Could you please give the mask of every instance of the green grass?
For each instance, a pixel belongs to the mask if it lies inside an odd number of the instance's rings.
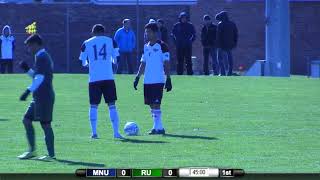
[[[303,77],[281,78],[218,77],[199,77],[173,76],[173,83],[174,87],[173,92],[164,94],[163,105],[163,119],[167,132],[173,135],[165,137],[145,135],[152,126],[152,121],[148,107],[143,104],[143,93],[141,83],[138,91],[134,91],[132,87],[133,76],[120,75],[116,77],[118,96],[117,104],[121,121],[121,128],[129,120],[135,120],[140,125],[141,135],[129,139],[142,140],[138,142],[124,142],[113,140],[111,124],[109,120],[107,106],[103,104],[99,107],[98,131],[101,139],[92,141],[90,137],[90,128],[88,118],[88,107],[87,75],[72,75],[56,74],[54,80],[56,99],[53,125],[55,133],[56,155],[60,162],[43,162],[32,160],[21,161],[15,157],[27,149],[24,129],[21,120],[29,102],[19,102],[18,98],[30,81],[25,75],[0,75],[0,158],[1,162],[0,173],[9,172],[67,172],[72,173],[78,168],[101,166],[117,168],[175,168],[189,166],[203,166],[237,168],[241,168],[249,172],[301,172],[308,173],[320,171],[320,81]],[[36,130],[36,139],[38,156],[46,154],[45,144],[43,138],[43,133],[38,123],[34,123]]]

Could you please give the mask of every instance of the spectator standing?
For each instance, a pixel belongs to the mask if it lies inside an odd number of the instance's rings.
[[[3,27],[2,34],[0,38],[0,70],[3,75],[6,71],[11,74],[12,72],[13,74],[13,58],[15,46],[15,40],[13,36],[11,31],[11,27],[8,25],[7,25]]]
[[[189,75],[193,75],[192,62],[191,58],[192,54],[192,44],[196,38],[195,33],[195,29],[192,23],[189,22],[189,18],[186,12],[182,12],[179,16],[179,22],[175,24],[172,31],[172,35],[174,42],[176,46],[177,54],[177,74],[179,75],[183,75],[184,70],[184,66],[186,63],[187,74]]]
[[[157,20],[157,21],[159,29],[160,36],[159,34],[159,36],[161,41],[166,42],[164,43],[168,43],[168,31],[166,27],[165,28],[164,20],[160,19]]]
[[[204,60],[203,67],[203,72],[205,75],[209,75],[209,56],[211,56],[212,60],[212,65],[213,73],[214,75],[218,75],[218,66],[217,57],[216,40],[216,36],[217,26],[214,24],[213,23],[210,16],[208,15],[204,15],[203,19],[204,23],[204,25],[201,32],[201,41],[203,48],[203,56]]]
[[[238,38],[238,31],[235,23],[229,20],[228,14],[226,11],[222,11],[216,15],[216,20],[220,21],[219,22],[217,28],[217,41],[218,53],[218,57],[220,72],[221,75],[226,75],[226,69],[227,71],[227,75],[230,76],[233,74],[233,63],[232,50],[237,46]]]
[[[126,63],[127,65],[129,74],[133,74],[134,72],[134,59],[132,58],[133,54],[133,51],[136,45],[136,38],[134,33],[132,29],[131,28],[131,24],[130,19],[124,19],[123,22],[123,27],[119,28],[116,32],[114,38],[114,39],[118,45],[119,49],[120,57],[118,61],[118,65],[117,74],[121,74],[125,66]]]

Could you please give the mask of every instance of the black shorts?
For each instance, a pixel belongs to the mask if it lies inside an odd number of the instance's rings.
[[[157,104],[161,104],[162,99],[163,95],[163,93],[164,83],[159,83],[155,84],[144,84],[144,101],[146,105]]]
[[[101,100],[101,96],[103,95],[105,102],[105,103],[109,103],[113,102],[117,100],[117,96],[115,83],[114,80],[104,80],[102,81],[98,81],[89,83],[89,94],[90,104],[92,105],[96,105],[100,104]]]
[[[52,120],[54,103],[54,100],[49,100],[46,102],[42,102],[32,101],[29,106],[24,116],[25,119],[28,119],[32,121],[49,122],[53,121]]]

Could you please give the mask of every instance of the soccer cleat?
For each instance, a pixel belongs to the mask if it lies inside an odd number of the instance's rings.
[[[114,137],[116,139],[124,139],[124,137],[120,134],[115,134]]]
[[[147,133],[150,135],[156,135],[157,134],[157,130],[156,129],[152,129]]]
[[[90,137],[93,139],[99,139],[97,134],[94,134]]]
[[[150,130],[148,134],[151,135],[165,135],[165,129],[159,130],[153,129],[151,130]]]
[[[157,130],[157,134],[160,134],[165,135],[165,129],[161,129],[163,130]]]
[[[50,157],[52,156],[44,155],[46,156],[39,157],[38,160],[45,161],[52,161],[57,159],[54,157]]]
[[[31,152],[25,152],[17,157],[20,159],[21,160],[30,159],[36,156],[36,155],[35,151]]]

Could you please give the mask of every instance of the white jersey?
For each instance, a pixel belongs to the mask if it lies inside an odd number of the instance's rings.
[[[116,45],[112,39],[106,36],[94,36],[84,42],[81,48],[81,53],[79,58],[82,62],[83,67],[84,66],[89,66],[89,82],[93,82],[105,80],[112,80],[114,79],[113,74],[112,63],[115,58],[119,55],[118,49]]]
[[[144,84],[150,84],[165,83],[165,79],[164,64],[165,61],[169,61],[170,57],[168,47],[164,42],[158,41],[157,42],[157,43],[153,45],[148,44],[150,43],[144,45],[144,54],[142,55],[141,62],[143,62],[147,65],[145,67],[144,80]]]

